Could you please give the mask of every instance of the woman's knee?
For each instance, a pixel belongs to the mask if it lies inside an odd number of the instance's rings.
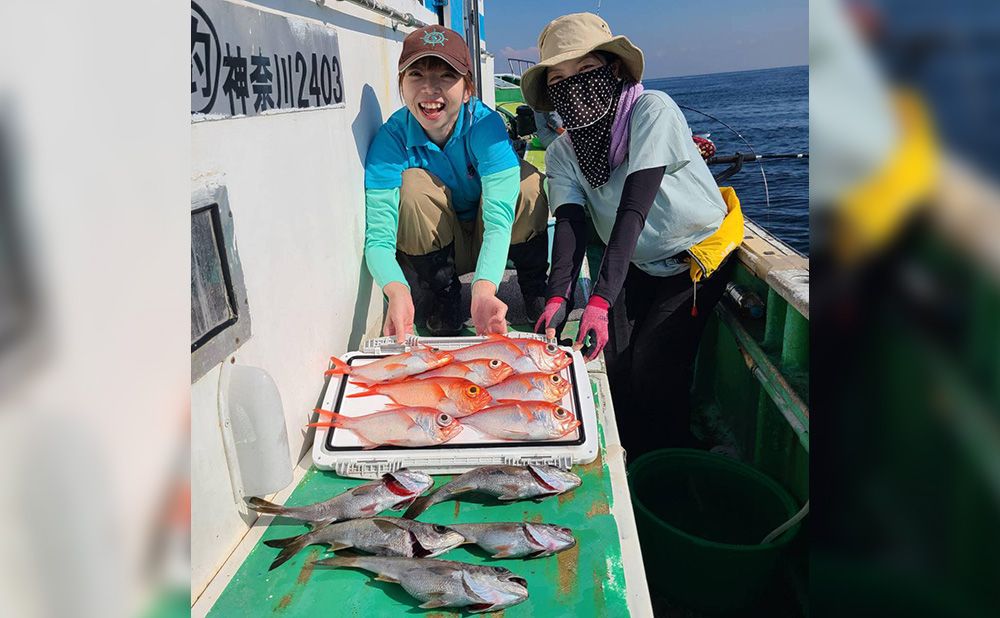
[[[402,252],[411,255],[422,255],[447,246],[454,241],[454,212],[450,205],[450,192],[440,179],[423,169],[411,168],[403,172],[400,193],[399,226],[397,237],[397,247]]]

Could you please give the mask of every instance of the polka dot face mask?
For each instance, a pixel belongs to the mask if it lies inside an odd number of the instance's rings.
[[[548,87],[549,95],[568,133],[582,171],[590,185],[595,188],[604,185],[610,178],[609,156],[611,140],[611,131],[622,82],[614,76],[610,64],[599,68],[571,76]]]

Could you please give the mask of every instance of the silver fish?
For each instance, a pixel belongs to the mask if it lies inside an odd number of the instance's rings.
[[[334,523],[294,537],[268,540],[263,543],[268,546],[282,549],[271,565],[271,570],[281,565],[309,544],[324,544],[335,550],[353,548],[376,555],[425,558],[440,555],[466,542],[464,537],[452,529],[443,526],[398,518],[377,517],[351,520]]]
[[[416,499],[402,516],[406,518],[415,518],[432,505],[452,499],[464,493],[473,492],[483,493],[497,498],[502,501],[511,501],[546,497],[566,492],[578,487],[582,481],[577,475],[553,466],[541,465],[515,466],[509,465],[489,465],[474,469],[457,477],[427,496]]]
[[[383,475],[380,479],[363,484],[342,493],[326,501],[304,506],[281,506],[256,497],[247,500],[248,506],[261,513],[279,515],[308,522],[316,527],[337,521],[373,516],[387,509],[399,510],[405,507],[433,485],[433,480],[425,473],[404,468]]]
[[[572,547],[577,543],[571,529],[551,524],[523,522],[501,522],[491,523],[453,524],[449,526],[470,542],[492,553],[493,558],[545,557]]]
[[[430,559],[373,557],[340,557],[315,561],[315,565],[339,568],[357,568],[378,574],[376,580],[400,584],[410,595],[423,602],[419,608],[458,607],[472,613],[497,611],[522,602],[528,598],[527,580],[502,567],[473,565],[460,562]]]

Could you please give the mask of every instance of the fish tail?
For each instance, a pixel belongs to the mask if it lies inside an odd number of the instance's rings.
[[[352,369],[348,364],[336,357],[331,356],[330,361],[334,364],[333,368],[326,371],[323,375],[342,375],[351,373]]]
[[[346,395],[346,397],[351,398],[361,397],[368,396],[376,395],[380,394],[375,387],[366,387],[364,390]]]
[[[311,423],[306,426],[321,427],[343,427],[347,424],[349,417],[334,412],[317,408],[313,411],[321,416],[331,419],[330,421],[324,422]]]
[[[308,532],[297,536],[281,539],[268,540],[264,542],[267,546],[282,549],[271,564],[269,570],[273,570],[282,565],[304,548],[312,542],[312,532]]]
[[[420,497],[414,500],[401,517],[407,519],[414,519],[424,512],[432,504],[431,501],[434,495],[433,493],[431,495]]]
[[[247,499],[247,503],[250,508],[260,513],[269,514],[283,514],[289,510],[285,507],[257,497],[252,497]]]
[[[358,559],[357,557],[339,556],[338,557],[328,558],[315,561],[312,563],[317,566],[324,566],[336,568],[350,567],[355,566]]]

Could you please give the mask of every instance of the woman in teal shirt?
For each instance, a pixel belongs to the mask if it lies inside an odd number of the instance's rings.
[[[366,158],[366,223],[365,254],[368,267],[389,301],[384,333],[402,339],[414,326],[413,286],[425,290],[432,304],[425,323],[432,336],[458,335],[463,325],[458,275],[473,271],[471,317],[477,333],[506,333],[506,305],[495,296],[508,259],[513,260],[530,319],[537,319],[544,305],[548,250],[546,228],[548,206],[542,187],[542,175],[515,155],[502,118],[475,97],[468,50],[460,35],[439,25],[420,28],[406,37],[399,63],[399,87],[406,106],[393,114],[377,133]]]

